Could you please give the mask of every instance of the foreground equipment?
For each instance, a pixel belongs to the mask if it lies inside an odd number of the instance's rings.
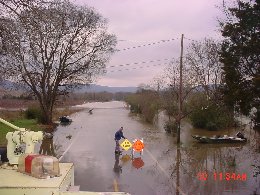
[[[11,127],[17,131],[11,132],[6,133],[6,138],[8,142],[7,145],[7,157],[9,161],[9,164],[13,165],[17,165],[18,164],[18,160],[21,154],[25,153],[29,154],[34,153],[34,150],[35,144],[43,139],[43,132],[41,131],[36,132],[28,130],[24,128],[20,128],[0,118],[0,122],[1,122]],[[24,153],[22,148],[22,144],[25,144],[26,147]]]

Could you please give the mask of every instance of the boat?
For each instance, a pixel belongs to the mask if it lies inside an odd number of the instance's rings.
[[[70,119],[69,116],[61,116],[63,117],[59,117],[60,122],[63,123],[71,123],[72,121],[71,117]]]
[[[196,135],[192,135],[193,138],[197,140],[201,143],[243,143],[247,142],[247,140],[242,133],[238,132],[236,135],[236,137],[230,137],[226,135],[222,136],[216,136],[216,135],[212,137],[202,136]]]

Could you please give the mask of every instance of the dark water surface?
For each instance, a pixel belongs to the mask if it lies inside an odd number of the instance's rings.
[[[237,131],[234,129],[218,132],[211,132],[202,130],[194,129],[187,123],[182,123],[182,129],[181,138],[182,144],[178,148],[176,144],[176,138],[166,133],[163,129],[163,121],[167,119],[162,113],[159,115],[157,124],[153,126],[142,122],[138,117],[130,115],[123,102],[108,102],[106,103],[94,103],[83,105],[87,109],[72,116],[73,122],[67,126],[59,126],[54,136],[55,149],[60,155],[64,155],[60,157],[61,162],[73,162],[75,166],[75,185],[80,185],[80,190],[87,191],[123,191],[138,195],[155,195],[188,194],[195,195],[199,194],[204,195],[231,195],[229,194],[241,195],[260,194],[260,175],[253,177],[255,172],[253,165],[260,165],[260,160],[259,135],[245,126],[245,135],[250,139],[247,144],[230,145],[200,144],[193,140],[190,134],[207,135],[221,134],[234,135]],[[143,154],[135,154],[132,159],[131,150],[123,152],[123,155],[118,158],[114,155],[115,142],[114,141],[114,134],[122,125],[124,128],[124,135],[131,141],[137,138],[144,139],[145,148]],[[88,114],[88,108],[94,108],[93,114]]]

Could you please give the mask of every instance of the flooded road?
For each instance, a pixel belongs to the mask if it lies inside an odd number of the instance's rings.
[[[141,121],[138,117],[129,115],[129,111],[123,102],[107,102],[105,103],[94,103],[83,105],[87,109],[71,116],[74,122],[67,126],[59,126],[54,135],[54,147],[56,151],[60,156],[61,162],[73,162],[75,166],[75,185],[80,185],[80,190],[87,191],[123,191],[128,192],[134,195],[157,195],[186,194],[217,195],[232,194],[241,195],[260,194],[260,175],[253,177],[256,171],[252,165],[260,165],[259,135],[252,131],[247,130],[246,136],[251,138],[248,143],[241,145],[226,145],[200,144],[192,139],[191,134],[206,135],[212,135],[217,133],[194,129],[187,123],[182,124],[181,146],[177,147],[176,142],[176,138],[166,133],[163,128],[163,122],[167,118],[160,114],[156,125],[152,126]],[[125,151],[118,159],[114,153],[115,143],[114,138],[114,134],[122,125],[124,128],[124,134],[127,139],[131,141],[137,138],[143,138],[145,146],[143,154],[135,154],[132,159],[131,150]],[[235,135],[235,130],[221,131],[217,134]],[[88,108],[94,108],[93,114],[89,114]]]

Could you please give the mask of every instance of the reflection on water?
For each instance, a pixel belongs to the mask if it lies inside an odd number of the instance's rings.
[[[120,163],[119,159],[120,155],[119,154],[115,154],[115,161],[113,170],[118,178],[122,172],[122,166],[118,163]]]
[[[182,143],[180,147],[176,146],[175,139],[168,134],[167,137],[161,135],[164,131],[159,132],[155,130],[148,130],[144,133],[148,139],[148,142],[153,145],[157,142],[161,143],[152,148],[152,152],[157,155],[157,160],[169,173],[174,183],[174,184],[164,179],[165,193],[171,191],[172,194],[228,194],[260,194],[260,176],[258,175],[254,178],[254,165],[260,165],[260,156],[259,149],[260,137],[258,133],[251,130],[247,124],[242,131],[248,139],[248,142],[244,144],[201,144],[192,139],[191,135],[195,134],[208,136],[212,136],[217,133],[223,135],[234,135],[239,130],[233,129],[229,129],[216,132],[205,131],[207,130],[194,129],[188,124],[184,122],[182,125],[181,139]],[[153,173],[153,177],[157,178],[157,181],[162,181],[162,177],[155,165],[146,172],[150,174]],[[166,116],[159,116],[157,128],[161,126],[162,121]],[[203,178],[199,177],[203,174]]]
[[[71,122],[60,122],[60,125],[63,126],[68,126],[73,122],[69,121]]]
[[[115,155],[115,161],[114,165],[113,170],[116,174],[117,177],[119,177],[122,172],[122,167],[128,165],[126,164],[130,161],[132,161],[132,166],[137,169],[139,169],[143,167],[144,166],[144,162],[142,158],[141,157],[137,157],[131,156],[127,154],[123,155],[120,159],[120,155],[116,154]]]
[[[132,162],[132,166],[136,168],[137,169],[138,169],[144,166],[144,163],[141,157],[135,157],[137,158],[133,158]]]
[[[183,189],[186,194],[242,194],[259,194],[260,186],[260,178],[253,177],[253,170],[251,165],[260,163],[259,153],[255,153],[251,144],[255,142],[252,139],[251,142],[247,144],[215,145],[217,144],[200,144],[196,143],[189,147],[175,148],[177,154],[174,154],[174,149],[166,154],[162,153],[161,160],[168,159],[170,154],[177,161],[173,164],[169,168],[171,175],[176,180],[176,185]],[[177,187],[175,194],[179,194]]]
[[[127,154],[123,155],[120,159],[121,160],[123,164],[125,164],[131,160],[131,156]]]
[[[255,166],[260,166],[260,137],[258,133],[250,129],[248,125],[244,127],[242,132],[249,141],[244,144],[200,144],[190,136],[193,135],[199,135],[212,136],[216,134],[233,136],[237,133],[237,129],[231,129],[215,132],[197,129],[193,129],[189,123],[183,122],[181,128],[181,145],[177,147],[176,142],[176,138],[171,135],[166,133],[163,128],[163,121],[168,119],[162,112],[158,117],[158,121],[155,125],[150,125],[141,121],[138,117],[128,115],[129,111],[124,107],[124,103],[120,102],[108,102],[104,103],[95,103],[84,105],[87,108],[95,108],[95,114],[89,115],[88,111],[81,112],[73,116],[73,123],[67,127],[59,127],[56,136],[64,146],[63,151],[76,140],[67,154],[64,159],[75,163],[75,183],[81,186],[81,190],[100,191],[110,191],[114,189],[110,187],[115,175],[118,179],[120,191],[126,191],[133,194],[149,195],[156,194],[161,195],[174,194],[227,195],[231,194],[242,195],[260,194],[260,174],[253,178],[255,171]],[[145,147],[143,155],[131,158],[129,150],[124,156],[114,156],[114,131],[120,126],[124,126],[124,134],[131,140],[138,138],[144,138]],[[104,143],[104,147],[99,147],[99,142]],[[73,135],[70,140],[65,137],[69,135]]]

